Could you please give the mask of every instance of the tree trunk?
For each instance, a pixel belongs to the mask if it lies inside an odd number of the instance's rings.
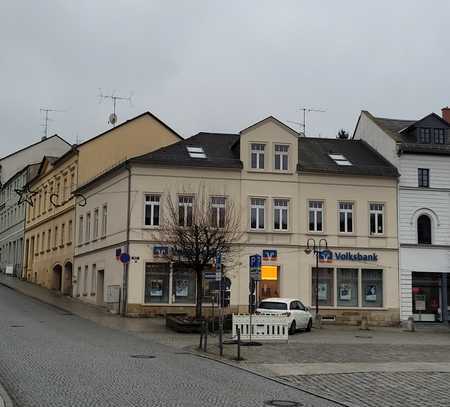
[[[197,287],[196,304],[196,319],[201,321],[202,317],[202,310],[203,290],[203,275],[202,270],[196,270]]]

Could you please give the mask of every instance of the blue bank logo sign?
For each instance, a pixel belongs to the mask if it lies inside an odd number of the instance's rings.
[[[368,254],[363,254],[359,252],[349,252],[351,251],[343,252],[334,252],[330,250],[322,250],[319,255],[320,262],[325,263],[330,263],[334,260],[339,261],[350,261],[373,262],[378,262],[378,256],[376,253]]]

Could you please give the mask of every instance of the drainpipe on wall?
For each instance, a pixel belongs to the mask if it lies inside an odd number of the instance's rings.
[[[131,169],[128,160],[125,165],[128,172],[128,180],[127,203],[127,217],[126,238],[125,251],[129,256],[130,238],[130,232],[131,204],[130,206],[131,198]],[[122,289],[122,300],[121,315],[125,317],[127,313],[128,291],[128,282],[129,262],[125,263],[124,264],[123,278]]]

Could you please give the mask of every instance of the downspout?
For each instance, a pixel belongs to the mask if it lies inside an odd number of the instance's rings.
[[[127,217],[126,238],[125,251],[129,256],[130,238],[130,234],[131,212],[131,169],[128,160],[125,164],[125,168],[127,169],[128,173],[128,180],[127,203]],[[124,267],[122,289],[122,300],[121,315],[125,317],[127,313],[128,293],[128,282],[129,266],[129,262],[124,263]]]

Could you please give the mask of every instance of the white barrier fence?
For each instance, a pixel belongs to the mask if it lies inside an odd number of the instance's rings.
[[[288,317],[283,315],[247,315],[249,314],[241,315],[242,314],[234,315],[233,313],[232,320],[232,335],[235,340],[237,337],[237,328],[239,328],[241,333],[241,340],[269,340],[288,341]]]

